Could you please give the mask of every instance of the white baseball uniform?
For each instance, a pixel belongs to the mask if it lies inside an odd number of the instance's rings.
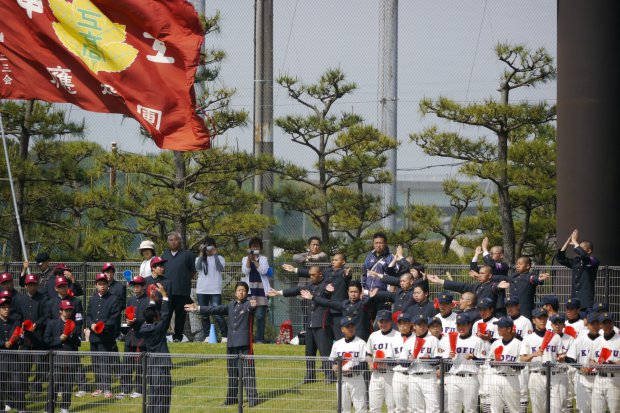
[[[515,337],[507,342],[500,338],[491,345],[490,350],[487,357],[491,364],[489,382],[492,387],[492,391],[490,391],[490,405],[492,413],[503,413],[505,405],[510,413],[519,413],[520,409],[520,387],[519,378],[521,369],[518,365],[519,359],[522,341]],[[501,357],[497,361],[495,353],[501,346]]]
[[[382,407],[384,400],[387,407],[388,413],[393,413],[395,408],[393,397],[393,390],[392,385],[393,377],[393,373],[390,366],[386,364],[378,364],[379,369],[373,370],[371,376],[369,384],[369,408],[371,413],[377,413],[382,411]],[[373,358],[379,350],[383,352],[386,359],[395,359],[393,347],[395,336],[401,334],[394,330],[390,330],[387,334],[380,330],[372,333],[369,337],[366,347],[366,355]],[[375,362],[380,363],[379,358]]]
[[[591,412],[592,389],[594,384],[595,377],[594,373],[587,371],[583,371],[580,369],[576,371],[574,379],[574,389],[576,397],[576,403],[578,411],[582,413],[587,413]],[[567,352],[567,356],[584,368],[588,369],[590,366],[590,352],[595,340],[600,335],[592,336],[588,334],[580,334]]]
[[[566,397],[564,401],[562,411],[565,413],[573,413],[573,401],[575,397],[574,386],[574,368],[571,368],[567,365],[562,365],[558,368],[566,378]],[[561,338],[562,340],[562,349],[559,354],[566,354],[574,344],[575,339],[571,336],[567,334],[562,334]]]
[[[610,337],[600,336],[594,341],[590,355],[591,363],[598,363],[598,359],[601,355],[602,349],[608,349],[612,352],[606,363],[612,362],[617,364],[613,368],[597,367],[592,394],[592,412],[604,412],[607,407],[610,412],[620,412],[620,366],[617,365],[620,361],[620,334],[616,332]]]
[[[488,412],[490,408],[490,391],[489,386],[490,374],[490,370],[487,364],[480,365],[480,370],[478,375],[479,387],[479,391],[481,402],[483,412]],[[485,320],[483,319],[477,320],[473,325],[472,331],[476,335],[481,332],[481,326],[484,322],[486,329],[485,333],[490,335],[492,339],[498,338],[498,330],[497,325],[493,324],[498,320],[494,317]],[[487,355],[491,346],[491,341],[482,340],[484,344],[484,349]]]
[[[395,413],[412,413],[409,407],[408,377],[407,373],[408,363],[404,361],[403,365],[397,365],[393,370],[394,372],[392,384],[394,405],[395,404]],[[405,351],[404,346],[407,341],[411,340],[415,340],[415,335],[403,336],[397,332],[393,342],[394,357],[402,360],[401,354]]]
[[[529,372],[529,368],[526,364],[521,370],[519,376],[520,394],[521,412],[526,413],[529,400],[528,392]],[[526,336],[533,332],[533,326],[530,320],[522,315],[513,319],[514,326],[513,328],[515,333],[523,339]]]
[[[444,318],[441,314],[442,313],[438,313],[435,317],[436,317],[441,320],[444,335],[449,333],[450,332],[455,332],[456,330],[456,319],[457,315],[455,312],[451,312],[448,316]]]
[[[416,413],[437,413],[440,411],[439,406],[439,390],[436,378],[436,366],[430,361],[436,357],[439,341],[433,336],[429,332],[424,336],[409,339],[404,345],[404,350],[400,357],[412,360],[407,372],[409,376],[408,384],[409,400],[410,410]],[[416,346],[416,341],[423,343],[418,354],[415,358],[414,350]]]
[[[350,342],[343,338],[337,341],[333,344],[330,356],[330,360],[334,360],[338,357],[345,357],[346,352],[351,355],[350,360],[345,363],[342,368],[343,373],[342,386],[342,411],[347,413],[351,412],[351,403],[355,407],[355,412],[362,413],[366,413],[366,393],[362,367],[364,367],[366,351],[366,343],[358,337],[354,337]]]
[[[445,392],[448,402],[448,412],[460,412],[463,407],[465,413],[473,413],[477,412],[478,406],[478,398],[479,384],[477,378],[479,370],[478,364],[473,360],[467,360],[465,357],[469,355],[473,355],[475,359],[482,360],[486,358],[486,354],[482,340],[473,334],[463,337],[459,336],[457,340],[456,351],[456,356],[453,360],[450,370],[446,376],[445,382],[446,386]],[[444,342],[444,347],[441,354],[443,358],[449,358],[450,349],[448,340]]]
[[[532,413],[544,413],[546,408],[547,401],[546,390],[546,370],[542,363],[549,362],[555,364],[562,349],[562,340],[560,336],[555,334],[549,343],[542,356],[534,357],[530,362],[529,392],[532,405]],[[552,413],[561,413],[562,405],[566,397],[566,376],[558,371],[556,367],[551,370],[551,396],[550,405]],[[533,333],[525,337],[522,343],[520,355],[529,355],[539,350],[542,343],[545,332],[540,332],[536,330]]]

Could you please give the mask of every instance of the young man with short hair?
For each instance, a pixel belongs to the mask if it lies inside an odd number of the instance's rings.
[[[393,373],[390,362],[394,360],[395,356],[393,346],[394,337],[398,334],[392,327],[392,313],[387,310],[382,310],[377,313],[376,321],[381,329],[373,332],[370,336],[366,344],[366,360],[371,372],[371,376],[369,384],[369,403],[370,413],[378,413],[382,411],[382,407],[384,400],[388,411],[394,411],[393,389],[392,385]],[[382,357],[378,356],[382,353]]]

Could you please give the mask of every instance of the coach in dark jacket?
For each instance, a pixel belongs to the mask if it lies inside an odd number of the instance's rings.
[[[560,264],[564,266],[572,269],[571,298],[579,298],[582,309],[591,309],[594,302],[595,290],[595,286],[599,264],[598,259],[591,255],[593,251],[593,243],[589,241],[582,241],[579,244],[577,240],[578,234],[578,230],[574,230],[571,236],[557,254],[557,259]],[[566,255],[566,250],[569,244],[573,246],[576,256],[570,260]]]

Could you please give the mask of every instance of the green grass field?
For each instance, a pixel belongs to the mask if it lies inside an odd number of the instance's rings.
[[[315,412],[336,410],[336,384],[327,385],[323,381],[323,375],[319,374],[319,382],[307,385],[300,384],[304,376],[306,368],[304,359],[289,359],[288,356],[304,357],[304,346],[262,344],[255,346],[255,367],[259,396],[263,402],[250,410],[247,405],[247,398],[244,402],[244,408],[252,411],[297,411],[305,409]],[[226,344],[186,343],[169,343],[170,352],[179,355],[172,359],[174,366],[172,374],[173,386],[171,411],[221,412],[231,412],[239,410],[237,406],[223,406],[228,380],[226,365],[226,359],[221,356],[226,354]],[[82,362],[85,367],[89,394],[82,398],[73,397],[70,411],[125,412],[141,412],[143,399],[106,399],[92,396],[94,376],[90,367],[91,360],[88,354],[88,343],[84,343],[81,348]],[[32,411],[44,411],[45,394],[37,394],[31,399],[27,397],[27,410]],[[115,380],[112,390],[115,394],[121,391],[119,381]],[[77,392],[77,386],[74,386],[73,393]]]

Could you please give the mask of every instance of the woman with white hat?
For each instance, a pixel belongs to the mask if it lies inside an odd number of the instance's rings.
[[[151,276],[151,268],[150,263],[151,259],[155,257],[155,245],[151,240],[142,241],[138,249],[140,253],[144,258],[144,260],[141,264],[140,268],[139,275],[145,278]]]

